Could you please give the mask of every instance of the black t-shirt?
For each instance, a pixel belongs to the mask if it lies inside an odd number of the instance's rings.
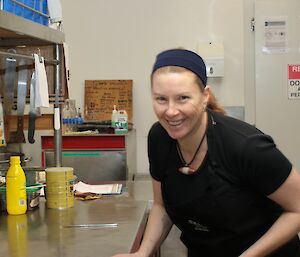
[[[208,151],[202,164],[193,175],[187,175],[180,173],[178,169],[182,164],[176,148],[176,141],[171,138],[158,122],[153,125],[148,136],[148,153],[151,177],[162,183],[162,193],[166,210],[172,220],[182,231],[182,240],[190,250],[195,248],[217,251],[216,255],[212,254],[208,256],[237,256],[231,254],[241,252],[255,242],[274,222],[282,212],[280,206],[270,200],[266,196],[277,190],[291,173],[292,165],[286,157],[279,151],[271,137],[266,135],[254,127],[242,121],[226,116],[208,110],[208,124],[207,135]],[[211,232],[207,233],[199,231],[199,227],[207,227]],[[203,197],[207,191],[213,191],[209,197]],[[198,224],[194,231],[190,224]],[[243,244],[237,245],[237,240],[242,240]],[[225,255],[225,247],[229,251]]]
[[[214,121],[209,120],[208,129],[208,149],[214,144],[214,148],[213,153],[215,161],[225,169],[231,177],[235,178],[239,181],[252,187],[256,190],[265,195],[269,195],[277,189],[283,183],[290,173],[292,165],[286,157],[279,150],[270,136],[266,135],[253,126],[239,120],[210,111],[209,114]],[[152,127],[149,132],[148,139],[148,155],[150,167],[150,174],[155,180],[160,181],[165,172],[168,171],[177,173],[178,168],[182,166],[182,164],[175,148],[175,140],[169,137],[164,128],[157,122]],[[186,181],[179,181],[181,189],[189,188],[189,179]],[[182,179],[187,175],[177,177]],[[174,186],[174,190],[178,190],[178,188]]]

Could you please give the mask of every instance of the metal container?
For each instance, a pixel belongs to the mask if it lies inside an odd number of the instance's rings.
[[[40,167],[23,167],[24,172],[26,177],[26,185],[29,186],[34,185],[38,183],[41,183],[40,178],[40,172],[45,171]]]
[[[43,181],[40,181],[40,172],[45,171],[40,167],[23,167],[24,172],[26,177],[26,185],[29,186],[34,185],[38,183],[40,183]],[[7,169],[0,169],[0,176],[6,177]]]
[[[6,174],[8,169],[10,165],[10,157],[13,156],[20,156],[21,165],[25,173],[26,179],[26,185],[28,186],[33,185],[37,183],[39,183],[39,172],[43,170],[42,169],[41,167],[25,167],[27,163],[31,161],[31,158],[24,155],[24,153],[14,152],[0,152],[0,176],[6,177]]]
[[[26,187],[27,201],[27,210],[34,210],[37,206],[38,208],[39,202],[40,192],[43,186],[44,185],[38,184],[36,185],[28,186]],[[0,211],[6,211],[6,188],[5,186],[1,186],[0,189]],[[0,214],[1,216],[1,212]]]
[[[24,155],[24,153],[14,152],[3,152],[1,153],[0,154],[0,170],[7,170],[9,168],[10,158],[12,156],[20,156],[21,164],[22,167],[26,165],[26,163],[30,161],[32,159]]]

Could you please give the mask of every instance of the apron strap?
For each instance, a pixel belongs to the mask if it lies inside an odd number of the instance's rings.
[[[216,157],[217,153],[216,131],[218,124],[213,115],[213,112],[209,109],[207,109],[208,117],[208,128],[207,132],[208,150],[209,159],[212,169],[214,173],[230,183],[238,186],[242,186],[244,184],[243,183],[239,177],[234,175],[234,171],[228,170],[223,170],[225,169],[220,166],[217,156]]]

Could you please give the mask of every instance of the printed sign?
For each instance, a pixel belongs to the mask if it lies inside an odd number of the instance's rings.
[[[287,52],[287,17],[284,16],[280,17],[282,16],[276,17],[277,16],[273,17],[267,17],[264,22],[264,41],[263,52],[268,53],[283,53]]]
[[[291,99],[300,99],[300,63],[299,65],[289,64],[288,67],[288,98]]]

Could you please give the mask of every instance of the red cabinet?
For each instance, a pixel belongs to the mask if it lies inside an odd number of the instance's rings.
[[[62,149],[125,149],[125,135],[108,135],[104,134],[106,135],[84,136],[80,135],[80,136],[75,135],[65,136],[62,137]],[[54,137],[52,136],[42,136],[42,149],[54,149]]]
[[[135,145],[130,146],[129,142],[131,137],[136,135],[131,135],[129,133],[125,135],[106,134],[88,135],[67,135],[62,137],[62,166],[70,166],[74,168],[74,172],[80,180],[88,182],[90,181],[123,180],[130,179],[128,168],[128,147],[135,149]],[[54,166],[54,136],[41,136],[42,156],[42,165],[44,168]],[[133,167],[136,165],[134,164],[129,165]],[[132,153],[130,157],[132,160]]]

